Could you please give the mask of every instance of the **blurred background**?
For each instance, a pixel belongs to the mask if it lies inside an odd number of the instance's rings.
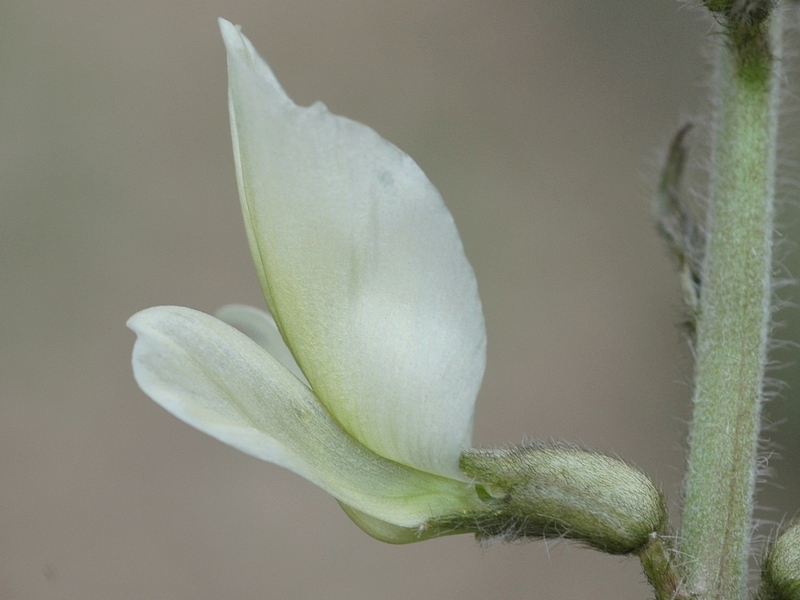
[[[677,275],[651,224],[650,202],[664,150],[675,129],[687,118],[708,122],[709,21],[674,0],[579,0],[557,3],[534,0],[349,0],[168,0],[31,0],[0,4],[0,597],[11,599],[454,599],[650,598],[637,560],[611,557],[558,541],[480,547],[467,535],[393,548],[373,540],[352,525],[333,499],[291,473],[241,454],[171,418],[138,390],[129,371],[133,335],[123,324],[135,311],[157,304],[182,304],[210,312],[231,301],[263,306],[239,214],[227,116],[225,57],[215,18],[223,16],[241,25],[298,104],[322,99],[333,111],[366,123],[414,157],[441,192],[455,219],[479,282],[489,337],[487,374],[477,405],[475,439],[477,445],[500,445],[533,437],[573,441],[620,456],[644,469],[664,490],[673,508],[679,498],[690,404],[691,361],[679,326],[683,318]],[[760,517],[774,521],[795,513],[800,499],[798,367],[791,365],[776,374],[789,385],[767,408],[769,449],[773,477],[760,493]],[[784,188],[782,239],[795,241],[800,234],[792,189]],[[800,340],[797,309],[779,312],[781,339]],[[796,243],[783,243],[779,274],[798,273]],[[781,130],[788,142],[799,129],[790,110]],[[787,348],[779,358],[793,362],[797,353]],[[696,173],[692,185],[702,190],[703,173]],[[706,160],[700,134],[696,159]]]

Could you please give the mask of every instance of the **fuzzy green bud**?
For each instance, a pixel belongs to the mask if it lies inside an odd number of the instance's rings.
[[[529,537],[562,537],[578,540],[596,549],[612,554],[627,554],[639,551],[649,542],[651,534],[664,531],[667,525],[667,512],[662,494],[642,472],[617,459],[568,445],[535,443],[509,449],[469,450],[462,455],[460,465],[463,472],[473,478],[493,499],[487,503],[491,510],[474,518],[479,537],[501,536],[510,539]]]
[[[762,588],[760,598],[764,600],[800,600],[800,521],[794,521],[778,537],[770,546],[762,568]]]

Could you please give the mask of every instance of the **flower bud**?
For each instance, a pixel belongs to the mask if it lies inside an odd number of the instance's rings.
[[[800,521],[794,521],[778,537],[770,546],[762,568],[762,587],[760,599],[765,600],[800,600]]]

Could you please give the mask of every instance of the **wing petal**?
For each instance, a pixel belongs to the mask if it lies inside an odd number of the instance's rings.
[[[347,434],[316,399],[313,392],[251,339],[218,319],[191,309],[179,307],[155,307],[137,313],[127,323],[137,335],[133,353],[134,376],[141,389],[168,411],[194,427],[244,452],[287,468],[316,484],[342,502],[377,519],[402,527],[414,527],[437,515],[461,511],[475,505],[478,497],[468,484],[412,469],[374,454]]]

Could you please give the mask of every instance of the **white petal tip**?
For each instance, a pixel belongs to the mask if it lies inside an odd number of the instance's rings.
[[[161,307],[153,307],[139,311],[131,316],[126,322],[126,326],[131,330],[138,335],[142,332],[142,329],[146,326],[146,322],[149,321],[152,316],[154,311]]]
[[[223,38],[227,40],[230,36],[234,38],[241,33],[241,25],[235,25],[229,21],[219,16],[218,20],[218,24]]]

